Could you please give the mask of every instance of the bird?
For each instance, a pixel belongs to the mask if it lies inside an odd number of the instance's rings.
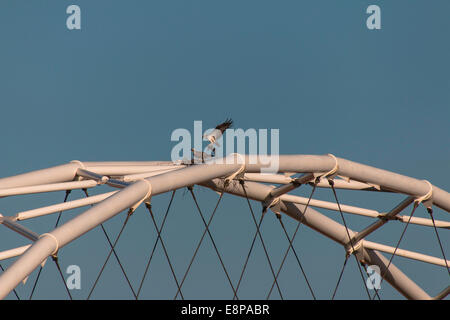
[[[211,144],[207,147],[210,149],[213,149],[214,152],[214,145],[218,145],[219,146],[218,142],[217,142],[226,130],[231,127],[233,123],[233,119],[226,119],[224,122],[216,126],[214,130],[209,134],[208,135],[204,135],[204,139],[208,140]]]
[[[204,163],[206,159],[207,160],[209,159],[214,155],[210,155],[204,152],[198,151],[193,148],[191,148],[191,149],[193,156],[193,161],[200,160],[201,158],[201,162]]]

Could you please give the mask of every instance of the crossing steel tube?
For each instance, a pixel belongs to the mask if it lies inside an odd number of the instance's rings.
[[[304,215],[301,213],[305,210],[305,205],[295,204],[283,200],[280,205],[281,211],[298,221],[346,247],[349,240],[346,228],[344,226],[313,209],[308,207]],[[410,279],[400,270],[391,263],[389,267],[389,271],[385,272],[388,265],[388,260],[375,250],[363,248],[361,248],[365,263],[379,265],[381,273],[385,278],[395,289],[408,299],[417,299],[422,300],[431,298],[426,292]],[[225,186],[220,180],[216,179],[203,185],[217,191],[224,191],[242,197],[248,196],[252,200],[263,201],[270,193],[273,187],[253,182],[245,182],[246,193],[245,194],[240,184],[236,183]],[[357,234],[349,229],[350,238]]]
[[[4,298],[24,279],[50,255],[55,253],[59,249],[103,222],[124,210],[130,207],[143,198],[147,193],[149,189],[149,184],[143,181],[139,181],[122,190],[113,196],[93,207],[59,227],[55,229],[50,233],[41,236],[38,241],[34,242],[6,271],[0,275],[0,299]]]
[[[7,250],[0,252],[0,261],[3,260],[15,257],[20,255],[28,249],[31,245],[27,245],[23,246]]]
[[[0,197],[5,197],[10,196],[40,193],[59,191],[62,191],[78,189],[83,189],[92,188],[98,185],[97,181],[89,180],[84,180],[82,181],[66,182],[50,184],[37,185],[22,187],[12,188],[0,189]]]
[[[419,197],[428,194],[430,186],[426,181],[417,179],[374,167],[362,164],[341,158],[336,158],[338,167],[336,174],[342,176],[361,182],[368,183],[380,186],[382,189]],[[270,162],[270,158],[274,158],[273,162],[278,162],[278,172],[296,172],[300,173],[319,172],[326,172],[332,170],[336,165],[334,158],[328,155],[274,155],[265,157],[264,161]],[[447,192],[433,185],[432,188],[432,196],[433,204],[450,213],[450,193]],[[263,163],[259,157],[255,155],[245,155],[246,172],[251,173],[260,173],[262,168],[268,168],[267,164]]]
[[[395,252],[396,255],[428,263],[433,264],[440,266],[446,267],[446,263],[450,265],[450,261],[447,260],[447,263],[443,258],[439,258],[411,251],[398,248],[397,247],[397,251],[394,247],[381,244],[365,240],[364,239],[363,244],[364,248],[368,249],[372,249],[392,254]]]
[[[80,199],[71,201],[67,201],[62,203],[57,204],[40,208],[29,210],[17,213],[14,218],[19,221],[38,217],[54,213],[61,212],[68,210],[90,205],[95,204],[109,197],[118,192],[119,191],[113,191],[107,193],[101,194]]]
[[[75,162],[44,169],[34,171],[13,176],[12,177],[0,178],[0,189],[21,187],[37,185],[56,183],[71,181],[75,178],[77,169],[81,166]]]
[[[169,161],[115,162],[74,162],[46,169],[39,170],[15,176],[0,179],[0,189],[70,181],[74,179],[77,169],[82,167],[86,169],[102,175],[119,176],[149,172],[154,170],[178,168],[185,167],[186,165],[176,165]],[[380,186],[381,190],[393,191],[413,196],[422,196],[428,193],[430,186],[424,181],[385,170],[362,164],[341,158],[336,158],[338,167],[336,174],[361,183]],[[245,173],[261,173],[263,169],[268,167],[267,163],[276,162],[278,166],[278,172],[295,172],[299,173],[326,172],[332,170],[336,165],[335,159],[328,155],[272,155],[261,157],[257,155],[246,155],[241,158],[245,160]],[[432,186],[434,204],[450,213],[450,194],[436,186]]]
[[[48,233],[44,234],[25,251],[5,272],[0,275],[0,299],[4,298],[24,279],[50,255],[54,254],[62,247],[124,210],[133,206],[148,196],[151,190],[151,195],[155,195],[216,178],[230,175],[237,171],[241,166],[240,164],[231,164],[229,160],[228,164],[218,164],[198,165],[170,172],[143,180],[140,180],[124,188],[112,196],[106,199],[59,227]]]
[[[43,235],[26,250],[0,277],[0,298],[4,298],[19,283],[31,273],[42,261],[62,247],[118,213],[138,203],[150,193],[155,195],[195,184],[203,184],[217,191],[223,190],[224,186],[220,180],[211,181],[211,179],[234,176],[239,173],[251,174],[263,172],[272,157],[277,164],[277,172],[316,173],[330,172],[350,179],[357,184],[351,184],[351,188],[366,188],[365,186],[374,186],[382,191],[391,191],[408,195],[417,198],[432,194],[432,200],[434,205],[450,212],[450,194],[443,190],[424,181],[328,155],[280,155],[264,157],[264,161],[260,161],[259,156],[248,155],[238,157],[245,160],[245,164],[215,161],[198,165],[175,165],[169,162],[76,162],[6,178],[0,179],[0,190],[49,184],[69,182],[75,179],[78,168],[90,171],[98,175],[110,176],[115,186],[123,189],[54,230]],[[305,215],[300,214],[306,206],[288,201],[292,195],[281,195],[280,209],[286,214],[344,246],[348,245],[347,229],[342,225],[309,207]],[[429,299],[430,296],[391,263],[385,278],[392,286],[408,299]],[[356,247],[358,258],[364,262],[380,266],[381,274],[385,273],[388,262],[374,247]],[[264,201],[274,188],[260,183],[246,182],[247,194],[252,200]],[[162,169],[167,170],[175,170],[136,181],[132,184],[113,179],[125,175],[138,175]],[[232,180],[224,191],[243,197],[245,195],[240,184]],[[378,227],[379,223],[364,231],[368,232]],[[355,236],[355,232],[349,229],[350,237]],[[271,176],[278,181],[286,180]],[[19,253],[18,249],[8,255]]]

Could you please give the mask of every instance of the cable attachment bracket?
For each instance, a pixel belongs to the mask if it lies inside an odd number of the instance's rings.
[[[71,160],[73,161],[69,161],[71,162],[69,163],[78,164],[80,169],[86,169],[86,168],[83,162],[82,162],[78,160]],[[75,174],[75,176],[74,180],[77,181],[79,181],[83,178],[77,174]]]
[[[51,255],[53,259],[57,259],[57,255],[59,250],[59,242],[58,240],[53,234],[49,233],[44,233],[40,235],[39,238],[44,238],[42,237],[47,236],[54,240],[55,244],[56,244],[55,247],[54,251],[51,254]]]
[[[245,159],[241,154],[237,153],[233,153],[229,155],[228,156],[226,161],[228,161],[228,157],[234,156],[236,155],[239,160],[238,159],[238,164],[241,164],[241,167],[235,172],[225,178],[224,183],[225,187],[228,186],[231,181],[235,179],[241,180],[244,178],[245,166]]]
[[[429,190],[425,195],[417,197],[416,198],[414,201],[416,207],[417,206],[421,203],[424,205],[429,213],[433,213],[432,212],[433,199],[432,201],[433,193],[433,187],[431,183],[427,180],[422,180],[427,183],[429,187]]]
[[[143,181],[147,183],[148,185],[148,190],[146,195],[129,209],[128,211],[128,215],[132,215],[137,208],[144,202],[149,205],[151,201],[152,187],[151,183],[147,180],[145,179],[141,179],[138,181]]]
[[[359,261],[363,261],[363,251],[364,247],[363,246],[363,241],[365,240],[361,240],[355,243],[353,243],[354,239],[351,239],[349,242],[344,245],[346,251],[346,255],[347,257],[353,254],[355,254],[357,258]]]
[[[262,207],[263,207],[262,211],[262,215],[266,213],[268,209],[272,209],[270,210],[275,213],[276,217],[279,219],[281,219],[281,201],[280,197],[272,197],[269,195],[262,203]]]
[[[315,173],[314,175],[316,183],[317,182],[322,178],[326,178],[328,181],[330,185],[334,185],[333,179],[337,176],[338,171],[339,167],[337,158],[332,154],[328,154],[328,156],[332,157],[334,159],[335,163],[334,167],[329,171],[324,173]]]

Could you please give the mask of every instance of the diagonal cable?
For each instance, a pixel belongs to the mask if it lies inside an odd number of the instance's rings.
[[[29,300],[31,300],[33,296],[35,290],[41,275],[43,268],[42,264],[39,269],[38,273],[32,288],[29,298]],[[63,211],[60,211],[57,218],[54,229],[59,226],[60,219]],[[71,192],[71,190],[66,190],[66,191],[63,203],[64,203],[67,201],[68,197]]]
[[[273,276],[281,299],[283,300],[283,296],[276,277],[268,252],[261,234],[260,232],[260,228],[263,217],[265,214],[264,212],[262,213],[261,218],[259,223],[257,222],[250,202],[248,196],[247,192],[245,188],[243,180],[241,180],[241,185],[244,191],[247,202],[252,216],[252,218],[256,227],[256,233],[259,237],[260,240],[268,262],[271,272]]]
[[[183,277],[181,282],[180,287],[175,296],[174,299],[176,299],[184,283],[197,254],[199,249],[201,245],[209,227],[215,214],[223,195],[223,191],[222,191],[220,196],[212,213],[208,221],[207,225],[208,229],[206,227],[201,237],[188,266]],[[236,290],[235,293],[236,295]]]
[[[352,239],[350,235],[349,230],[346,223],[337,195],[336,191],[334,187],[334,181],[330,179],[328,181],[330,185],[334,195],[343,223],[345,227],[348,238],[352,248],[352,252],[355,253],[354,255],[363,283],[363,285],[368,295],[370,301],[371,300],[372,300],[371,296],[368,290],[362,270],[358,258],[357,259]]]
[[[61,218],[62,214],[63,211],[60,211],[58,215],[58,217],[55,224],[55,229],[58,226]],[[66,190],[65,197],[63,203],[65,203],[68,199],[68,197],[71,192],[71,190]]]
[[[132,214],[133,213],[131,209],[130,209],[127,214],[126,218],[118,235],[115,240],[103,265],[91,289],[87,298],[87,300],[89,300],[97,284],[110,257],[117,243],[120,238],[125,227],[126,226],[129,219]]]
[[[36,279],[33,285],[32,290],[29,297],[29,300],[31,300],[33,296],[35,290],[40,277],[41,273],[43,269],[43,268],[44,267],[40,266]]]
[[[432,208],[428,209],[429,214],[430,214],[433,225],[437,238],[439,244],[444,260],[446,264],[447,271],[448,271],[450,277],[450,270],[448,264],[443,247],[442,243],[439,236],[437,228],[435,222],[432,209],[430,209]]]
[[[347,255],[346,255],[343,266],[341,270],[340,275],[339,275],[337,283],[333,293],[331,301],[332,300],[334,300],[338,288],[344,272],[349,256]]]
[[[304,277],[308,287],[311,293],[314,300],[316,300],[316,298],[313,290],[307,277],[303,267],[297,254],[294,248],[291,244],[291,241],[284,225],[284,224],[281,219],[281,216],[279,216],[278,219],[286,237],[290,245],[288,249],[291,248],[291,249],[294,254],[300,269]],[[278,272],[276,276],[278,279],[279,274]],[[281,269],[282,268],[278,269],[281,270]]]
[[[178,289],[183,300],[185,299],[181,293],[181,290],[180,285],[178,281],[172,264],[169,258],[163,239],[161,237],[161,233],[160,229],[158,229],[154,215],[150,204],[146,203],[145,202],[146,207],[148,210],[151,216],[154,225],[157,232],[158,236],[159,239],[168,263],[175,281]]]
[[[301,224],[301,217],[305,215],[311,199],[316,189],[317,183],[318,181],[316,180],[313,186],[312,190],[305,207],[302,214],[298,217],[299,219],[296,228],[292,237],[289,242],[289,246],[286,251],[276,275],[278,277],[282,269],[288,254],[291,246],[293,250],[293,242],[296,236],[298,231]],[[269,298],[274,287],[276,283],[274,281],[268,294],[268,298]]]
[[[164,227],[166,220],[167,217],[173,201],[176,190],[173,190],[171,198],[162,222],[160,227],[158,236],[155,242],[153,247],[149,258],[141,281],[140,284],[139,288],[137,292],[137,298],[139,298],[140,293],[142,289],[144,281],[148,271],[155,252],[156,250],[157,245],[160,239],[160,234],[162,231]]]
[[[72,296],[68,287],[65,280],[64,276],[62,272],[58,261],[58,257],[57,256],[53,256],[52,259],[55,263],[60,276],[70,300],[73,300]]]
[[[215,250],[216,253],[223,269],[229,283],[232,289],[234,294],[236,294],[236,291],[232,283],[231,279],[222,259],[218,249],[215,242],[209,229],[209,226],[204,218],[204,216],[200,208],[192,188],[189,188],[189,192],[190,191],[195,203],[206,230]],[[222,199],[223,195],[223,191],[222,190],[218,203]],[[217,205],[215,209],[216,211],[217,207]]]
[[[411,213],[405,226],[398,241],[393,253],[390,258],[387,266],[386,269],[381,276],[380,285],[381,287],[381,284],[383,281],[386,274],[387,273],[390,266],[398,248],[403,237],[410,222],[413,215],[415,211],[418,206],[418,202],[414,202],[413,208]]]
[[[135,299],[137,299],[137,296],[129,279],[122,264],[120,259],[119,259],[118,255],[113,247],[113,245],[107,232],[102,222],[100,225],[100,226],[110,247],[113,251],[113,253],[125,278],[131,290],[133,295],[134,295]],[[87,191],[87,189],[83,189],[84,194],[85,192],[86,197],[89,197],[89,195]],[[91,207],[93,206],[92,204]]]
[[[251,254],[258,234],[255,230],[255,234],[254,236],[248,253],[238,282],[236,288],[236,294],[239,288],[249,260]],[[260,227],[262,222],[265,215],[263,214],[260,219],[258,224],[258,228]],[[237,296],[235,295],[232,300],[237,299]],[[275,285],[275,280],[274,283]]]

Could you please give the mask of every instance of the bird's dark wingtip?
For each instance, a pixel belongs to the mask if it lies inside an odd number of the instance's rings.
[[[231,118],[227,118],[225,121],[217,126],[216,125],[216,129],[221,130],[219,131],[223,132],[227,129],[231,127],[233,123],[233,120]]]
[[[227,118],[224,123],[228,125],[228,127],[231,127],[233,123],[233,120],[231,118]]]

